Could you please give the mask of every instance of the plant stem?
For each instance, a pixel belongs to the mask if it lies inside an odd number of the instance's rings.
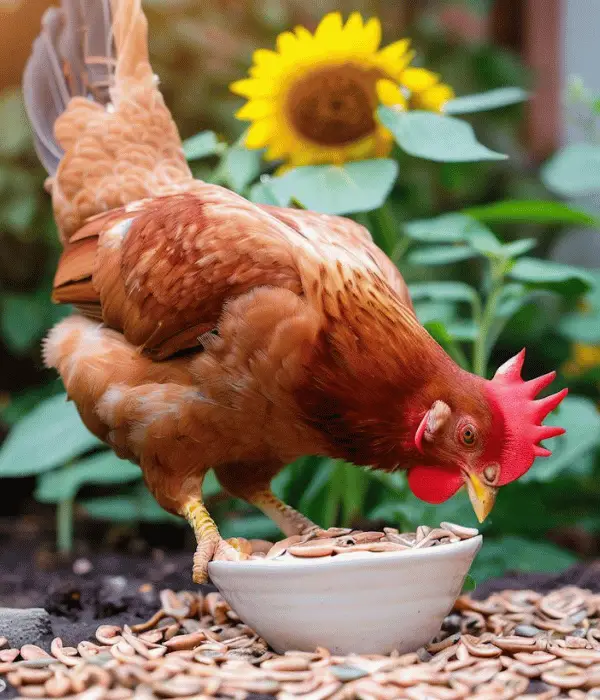
[[[56,538],[58,551],[62,553],[67,553],[71,552],[73,543],[73,512],[74,498],[68,498],[59,502],[57,506],[56,519]]]
[[[488,335],[494,320],[497,304],[504,288],[504,269],[492,269],[492,288],[484,306],[479,327],[479,331],[474,346],[473,369],[474,373],[485,378],[487,374],[487,365],[489,353],[488,342]]]
[[[398,226],[390,207],[389,203],[385,202],[379,209],[374,210],[371,214],[377,230],[377,243],[389,257],[393,254],[398,244]]]

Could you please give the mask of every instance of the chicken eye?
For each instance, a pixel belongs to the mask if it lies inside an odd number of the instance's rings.
[[[472,446],[475,442],[476,438],[475,428],[471,424],[467,424],[462,430],[461,434],[461,438],[463,443],[468,446]]]

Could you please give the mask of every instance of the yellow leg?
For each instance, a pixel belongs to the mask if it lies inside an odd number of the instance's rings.
[[[312,521],[276,497],[269,488],[265,489],[255,493],[247,499],[251,504],[256,506],[272,519],[286,536],[289,536],[302,534],[312,529],[320,529]]]
[[[188,501],[181,512],[193,529],[196,537],[197,545],[193,560],[193,581],[197,584],[206,583],[208,579],[208,563],[213,559],[239,560],[244,557],[243,544],[234,539],[228,541],[222,540],[216,525],[200,499]]]

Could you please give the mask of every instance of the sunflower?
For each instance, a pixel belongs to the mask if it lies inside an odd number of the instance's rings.
[[[340,164],[348,161],[386,156],[392,148],[392,135],[377,119],[377,106],[384,105],[400,110],[415,109],[441,111],[446,101],[454,96],[452,88],[440,82],[439,76],[425,69],[409,67],[414,55],[408,39],[402,39],[380,49],[381,23],[376,17],[364,22],[359,13],[352,13],[344,26],[340,12],[325,15],[313,35],[304,26],[278,35],[276,51],[261,49],[255,51],[248,78],[232,83],[231,90],[249,100],[236,114],[237,118],[251,122],[244,143],[250,149],[266,149],[267,160],[283,159],[290,166],[331,163]]]

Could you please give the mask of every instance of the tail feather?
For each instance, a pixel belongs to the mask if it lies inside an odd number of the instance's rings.
[[[61,7],[49,9],[43,17],[41,34],[35,42],[25,72],[23,85],[26,108],[34,130],[36,147],[40,159],[51,176],[55,214],[63,241],[68,240],[88,217],[161,192],[166,188],[179,187],[192,178],[184,158],[179,135],[160,93],[149,61],[147,39],[147,21],[139,0],[61,0]]]

